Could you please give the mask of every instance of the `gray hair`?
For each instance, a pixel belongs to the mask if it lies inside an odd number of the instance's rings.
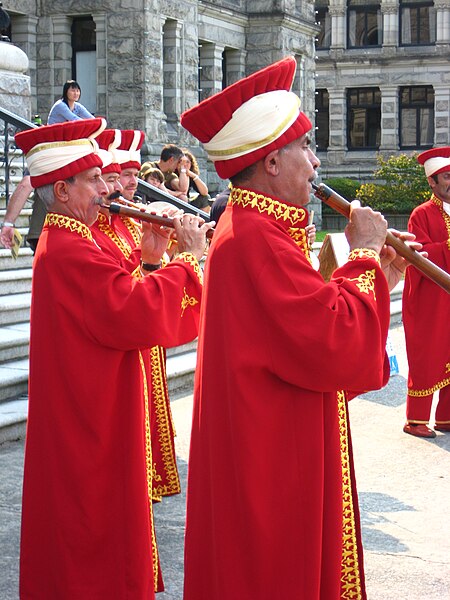
[[[54,189],[54,183],[48,184],[40,187],[35,190],[45,207],[47,211],[48,211],[55,200]],[[74,183],[75,178],[72,176],[64,180],[70,183]]]

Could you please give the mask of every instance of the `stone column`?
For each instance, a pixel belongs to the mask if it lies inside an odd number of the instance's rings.
[[[450,145],[450,88],[448,84],[443,86],[434,85],[435,101],[435,122],[434,145],[437,146],[446,146]]]
[[[381,96],[381,132],[380,151],[384,151],[389,152],[398,150],[399,146],[399,134],[398,127],[399,123],[398,114],[398,87],[394,86],[380,86]]]
[[[223,76],[222,69],[222,64],[223,54],[225,47],[217,44],[202,42],[200,49],[200,65],[201,69],[200,74],[200,99],[202,100],[222,90],[222,80]]]
[[[64,83],[68,80],[72,78],[72,56],[71,33],[72,18],[64,16],[52,16],[53,29],[54,83],[53,92],[55,99],[61,96]]]
[[[398,0],[382,0],[381,10],[383,21],[383,48],[398,46],[399,36],[399,31],[398,27],[399,23]]]
[[[346,8],[345,4],[342,4],[341,0],[330,0],[329,12],[331,20],[331,43],[330,50],[341,50],[346,48]]]
[[[163,69],[164,77],[163,82],[164,86],[163,91],[163,104],[168,126],[174,127],[173,135],[178,134],[178,122],[182,109],[181,105],[182,89],[182,71],[183,67],[182,60],[182,46],[181,39],[182,23],[174,20],[167,20],[163,27]],[[168,131],[169,136],[172,132]]]
[[[14,43],[26,53],[29,63],[28,72],[30,77],[31,93],[31,110],[34,115],[37,110],[36,87],[36,70],[37,66],[36,59],[36,31],[38,19],[36,16],[22,15],[11,17],[14,36]]]
[[[106,13],[93,13],[92,17],[95,23],[96,33],[96,57],[97,79],[97,114],[108,119],[107,108],[108,108],[107,97],[107,53],[106,36],[107,30],[106,17]]]
[[[329,113],[330,117],[329,124],[329,145],[327,155],[327,159],[330,163],[337,164],[341,164],[346,150],[346,97],[345,88],[337,88],[329,89]]]
[[[229,86],[234,83],[244,77],[245,77],[245,69],[247,52],[245,50],[225,49],[226,54],[227,76],[227,82]]]
[[[436,21],[437,25],[436,34],[436,45],[445,44],[450,44],[450,6],[448,0],[435,0],[434,4],[436,11]]]

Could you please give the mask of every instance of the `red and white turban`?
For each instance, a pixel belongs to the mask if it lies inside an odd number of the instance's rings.
[[[220,177],[225,179],[231,177],[246,167],[263,158],[270,152],[286,145],[308,132],[312,127],[310,120],[300,109],[300,99],[291,90],[296,68],[296,60],[292,57],[287,57],[235,83],[182,114],[181,125],[202,142]]]
[[[121,131],[118,129],[105,129],[96,139],[99,146],[99,154],[103,161],[102,174],[114,172],[120,174],[121,168],[117,154],[117,149],[121,143]]]
[[[31,178],[31,185],[36,188],[62,180],[67,179],[85,170],[95,167],[102,167],[102,161],[98,153],[99,149],[95,138],[106,128],[106,121],[100,117],[93,119],[84,119],[45,126],[19,132],[15,136],[16,144],[25,154]]]
[[[435,148],[423,152],[417,156],[418,162],[424,166],[426,176],[430,177],[450,170],[450,146],[445,146],[447,147]]]
[[[140,150],[144,141],[144,132],[137,130],[121,130],[121,141],[119,146],[115,152],[117,159],[117,161],[120,165],[122,170],[129,168],[135,168],[139,170],[141,167],[141,157]]]

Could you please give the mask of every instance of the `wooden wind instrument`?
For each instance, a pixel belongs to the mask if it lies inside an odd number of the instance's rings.
[[[450,276],[447,272],[412,248],[388,231],[386,237],[386,244],[393,247],[399,255],[406,259],[411,264],[448,293],[450,293]],[[349,218],[350,214],[350,202],[336,192],[331,188],[322,183],[318,185],[311,183],[316,197],[341,214]]]
[[[167,227],[174,228],[173,218],[150,213],[150,212],[144,209],[130,207],[118,203],[112,202],[109,205],[103,204],[101,206],[108,209],[112,214],[119,214],[139,220],[156,224]],[[213,236],[215,229],[213,228],[206,231],[206,236],[209,240]]]

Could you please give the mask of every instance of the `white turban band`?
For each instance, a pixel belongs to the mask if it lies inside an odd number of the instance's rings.
[[[119,163],[119,158],[117,154],[118,150],[117,149],[121,142],[121,131],[118,129],[116,129],[113,141],[108,147],[108,149],[99,149],[99,154],[103,162],[103,169],[113,163]]]
[[[27,163],[31,175],[35,177],[56,171],[82,158],[91,154],[99,154],[99,148],[97,142],[93,139],[81,139],[68,141],[48,142],[38,144],[26,155]]]
[[[424,167],[426,176],[429,177],[435,173],[446,167],[450,167],[450,158],[440,157],[434,157],[436,158],[431,158],[424,162]]]
[[[300,112],[300,100],[295,93],[285,90],[276,90],[255,96],[236,109],[228,123],[207,143],[203,144],[211,160],[229,160],[249,153],[265,146],[277,139],[295,122]]]
[[[141,163],[141,156],[140,152],[137,148],[139,144],[141,136],[141,132],[139,130],[135,130],[133,140],[128,150],[118,149],[115,150],[115,155],[118,163],[123,164],[129,162],[136,162]]]

